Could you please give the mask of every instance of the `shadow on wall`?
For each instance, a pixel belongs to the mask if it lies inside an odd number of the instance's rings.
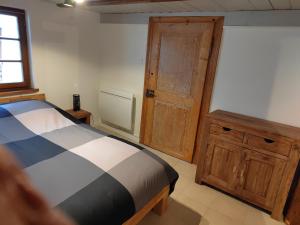
[[[287,89],[283,90],[279,84],[275,85],[279,77],[283,78],[286,77],[282,69],[286,67],[282,62],[284,55],[285,61],[289,61],[290,55],[282,52],[282,42],[286,43],[286,41],[290,35],[300,34],[300,29],[296,29],[296,33],[286,32],[292,28],[272,27],[225,27],[221,52],[214,90],[211,111],[221,109],[266,119],[278,121],[278,117],[272,115],[275,111],[280,109],[280,104],[274,98],[274,93],[280,96],[280,92],[291,92]],[[285,119],[290,116],[285,114]],[[285,99],[281,99],[283,104]],[[290,80],[285,82],[291,82],[291,78]],[[298,65],[298,72],[300,68]]]
[[[86,12],[71,10],[73,11],[65,11],[47,3],[47,9],[44,17],[40,18],[37,10],[29,10],[32,41],[32,64],[33,74],[36,85],[41,91],[46,93],[48,100],[65,109],[72,107],[72,93],[79,93],[81,97],[82,108],[92,112],[94,122],[99,120],[98,103],[98,88],[99,78],[98,73],[99,69],[98,60],[99,56],[98,45],[98,37],[99,15],[95,13]]]
[[[268,119],[287,124],[300,127],[300,122],[299,118],[300,112],[299,98],[300,80],[300,65],[299,61],[300,53],[300,30],[298,27],[298,32],[296,33],[297,29],[293,28],[295,30],[287,30],[286,35],[283,36],[278,45],[280,49],[280,53],[278,56],[278,62],[276,70],[276,76],[275,81],[273,84],[272,96],[269,107],[269,111],[267,116],[267,120]]]

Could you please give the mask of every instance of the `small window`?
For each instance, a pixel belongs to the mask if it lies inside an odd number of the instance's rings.
[[[25,14],[24,10],[15,9],[6,7],[0,7],[0,91],[9,91],[27,89],[31,88],[30,72],[29,63],[28,50],[27,35]]]

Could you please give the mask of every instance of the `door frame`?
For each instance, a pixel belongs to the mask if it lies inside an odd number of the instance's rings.
[[[212,40],[212,44],[210,56],[208,62],[203,92],[199,115],[197,132],[196,137],[194,148],[193,159],[193,163],[197,163],[198,161],[200,149],[200,145],[203,139],[204,127],[204,121],[206,116],[209,112],[211,101],[216,71],[217,67],[220,48],[222,39],[224,20],[224,16],[190,16],[192,17],[184,16],[182,17],[177,16],[173,17],[150,17],[149,20],[148,33],[147,50],[146,61],[144,85],[143,98],[142,113],[140,131],[140,143],[144,143],[146,125],[147,111],[147,106],[145,98],[145,92],[149,83],[147,78],[150,74],[149,62],[150,62],[150,52],[152,41],[151,37],[153,33],[153,24],[158,22],[163,23],[204,22],[214,22],[214,30]]]

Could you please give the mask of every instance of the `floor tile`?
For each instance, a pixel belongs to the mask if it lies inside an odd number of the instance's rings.
[[[194,182],[196,173],[196,165],[188,163],[183,161],[179,161],[174,167],[174,168],[179,174],[179,175],[189,179],[193,182]]]
[[[174,200],[188,208],[194,210],[194,211],[199,213],[200,215],[204,215],[204,214],[208,209],[208,207],[202,203],[193,199],[194,198],[189,197],[185,195],[179,195],[175,197],[172,197]]]
[[[161,216],[157,216],[157,215],[151,212],[141,221],[139,225],[192,225],[199,225],[200,222],[202,217],[201,214],[180,203],[175,200],[173,200],[170,204],[168,209],[166,213],[165,214]]]
[[[243,225],[243,223],[239,221],[233,219],[216,211],[217,210],[209,209],[204,215],[204,216],[199,224],[200,225]],[[255,225],[257,224],[253,224],[251,225]]]
[[[209,208],[230,217],[231,218],[238,221],[243,222],[244,222],[246,216],[248,212],[252,207],[244,203],[229,196],[224,194],[220,194],[209,206]]]
[[[259,225],[283,225],[285,224],[281,221],[279,221],[272,219],[270,215],[263,212],[257,209],[253,208],[249,210],[248,211],[248,212],[245,219],[245,225],[254,225],[252,224]]]
[[[192,182],[190,180],[183,177],[179,177],[179,178],[176,184],[175,188],[175,192],[180,192],[182,194],[188,187]]]
[[[215,200],[222,195],[221,193],[215,190],[204,185],[200,185],[196,183],[190,183],[186,189],[184,190],[183,195],[194,199],[194,200],[199,202],[207,206],[210,206],[214,200]]]

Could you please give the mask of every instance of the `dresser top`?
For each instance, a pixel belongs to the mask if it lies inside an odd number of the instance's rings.
[[[209,114],[209,118],[212,120],[217,120],[232,124],[239,127],[251,128],[256,130],[263,131],[267,133],[272,134],[284,136],[295,140],[300,141],[300,128],[287,125],[275,122],[257,118],[230,112],[219,110],[218,110]]]

